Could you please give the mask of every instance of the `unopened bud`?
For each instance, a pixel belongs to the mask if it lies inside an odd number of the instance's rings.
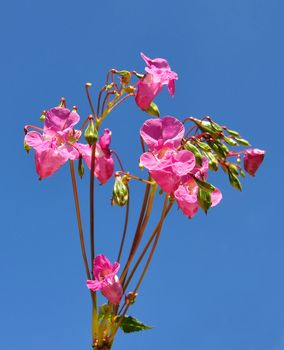
[[[84,174],[84,167],[83,162],[81,154],[78,161],[78,173],[81,179],[82,179],[82,178]]]
[[[24,141],[24,148],[28,154],[31,149],[31,147],[27,144],[25,140]]]
[[[85,131],[84,136],[86,140],[90,146],[94,144],[97,141],[98,137],[98,132],[94,124],[93,118],[90,118],[88,126]]]
[[[128,201],[128,190],[127,181],[126,181],[122,178],[120,176],[116,176],[113,190],[112,203],[113,205],[124,206]]]
[[[137,292],[133,293],[135,292],[129,292],[125,297],[125,304],[127,305],[131,305],[135,303],[136,298],[138,294]]]
[[[214,192],[216,188],[211,184],[205,181],[203,181],[197,178],[195,178],[195,180],[198,186],[205,191],[210,192]]]
[[[136,89],[132,86],[126,86],[124,89],[125,92],[129,94],[134,92],[135,90]]]
[[[149,107],[145,110],[145,112],[151,115],[158,117],[160,116],[160,112],[158,106],[153,102],[152,102]]]
[[[197,164],[200,165],[202,162],[202,155],[198,148],[195,146],[189,141],[187,141],[184,145],[184,149],[185,149],[193,153],[196,159]]]
[[[39,119],[41,120],[39,121],[45,121],[47,111],[46,113],[45,109],[42,113],[42,114]]]
[[[227,174],[229,175],[229,179],[230,183],[232,186],[240,191],[242,191],[242,187],[240,181],[237,176],[237,175],[234,174],[230,172]]]
[[[198,190],[198,202],[200,207],[202,208],[205,213],[207,213],[209,208],[210,208],[212,204],[210,192],[206,191],[199,187]]]
[[[241,135],[236,131],[228,129],[224,127],[224,128],[227,132],[228,133],[233,136],[238,137]]]
[[[198,146],[199,146],[201,150],[207,152],[211,151],[211,147],[207,144],[203,142],[199,141],[196,141]]]
[[[237,144],[237,143],[233,138],[224,136],[223,138],[225,142],[231,146],[236,146]]]
[[[229,163],[229,171],[234,174],[237,175],[239,175],[239,170],[237,166],[231,163]]]
[[[213,122],[206,121],[202,121],[195,118],[192,119],[199,128],[201,131],[209,133],[214,136],[222,131],[222,128],[220,131],[216,131],[212,124]],[[216,126],[218,125],[217,123]]]
[[[235,139],[240,145],[245,146],[250,146],[250,145],[249,141],[246,140],[242,138],[235,137]]]
[[[64,97],[63,96],[60,100],[59,107],[64,108],[66,108],[66,101]]]
[[[209,169],[213,171],[217,171],[218,169],[219,163],[216,157],[210,152],[204,152],[204,154],[207,158],[209,163]]]

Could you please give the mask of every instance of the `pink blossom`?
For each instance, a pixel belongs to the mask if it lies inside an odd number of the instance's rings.
[[[104,133],[96,144],[95,155],[95,167],[94,171],[95,175],[102,184],[106,183],[113,174],[114,170],[114,163],[109,146],[111,141],[111,131],[105,128]],[[85,160],[88,167],[91,168],[91,159],[92,147],[86,144],[78,144],[78,148],[83,156]]]
[[[191,218],[195,215],[199,208],[198,199],[198,186],[195,182],[193,176],[185,183],[181,184],[178,188],[174,193],[175,198],[179,207],[182,211],[187,217]],[[222,199],[222,194],[219,189],[215,188],[215,189],[211,194],[212,207],[217,205]]]
[[[55,107],[48,111],[47,111],[42,135],[41,133],[34,131],[29,131],[25,137],[25,141],[27,145],[35,149],[35,156],[36,170],[40,178],[40,179],[48,177],[54,173],[69,159],[73,160],[79,158],[79,153],[76,148],[75,144],[81,135],[81,132],[72,128],[80,119],[80,117],[75,110],[71,111],[69,109],[61,107]]]
[[[185,130],[184,125],[177,119],[171,116],[164,116],[166,117],[155,119],[149,119],[145,121],[140,131],[140,134],[144,141],[148,146],[151,151],[155,150],[156,151],[162,149],[163,147],[172,148],[177,148],[180,144],[184,134]]]
[[[246,171],[249,175],[254,176],[259,167],[263,161],[265,155],[265,151],[258,149],[248,149],[243,153],[245,153],[244,158],[244,167]]]
[[[123,294],[123,290],[121,284],[117,275],[116,275],[120,267],[120,264],[116,262],[112,265],[105,255],[100,255],[96,256],[94,260],[94,280],[87,280],[87,287],[94,292],[100,290],[105,297],[113,304],[119,304]]]
[[[170,95],[173,96],[175,91],[175,82],[178,78],[178,75],[172,71],[167,61],[161,58],[151,59],[142,53],[141,52],[141,57],[143,58],[147,65],[145,69],[146,73],[143,78],[138,81],[138,87],[135,99],[137,104],[142,110],[146,110],[159,92],[161,91],[163,85],[167,85]]]

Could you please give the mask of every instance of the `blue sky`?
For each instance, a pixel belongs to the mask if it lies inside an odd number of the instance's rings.
[[[155,327],[149,332],[117,336],[114,349],[134,349],[255,350],[284,350],[284,259],[283,255],[284,237],[282,226],[283,190],[282,180],[283,164],[283,64],[284,60],[283,37],[283,0],[222,0],[176,1],[163,0],[138,2],[130,1],[47,1],[26,0],[5,2],[1,7],[2,18],[0,24],[2,36],[1,65],[2,156],[0,262],[1,282],[0,347],[9,350],[90,349],[90,305],[80,253],[68,166],[47,180],[38,182],[31,153],[28,157],[22,149],[23,125],[31,123],[37,124],[41,111],[57,105],[59,98],[64,96],[70,106],[77,104],[82,119],[90,113],[84,91],[85,81],[91,81],[95,90],[102,86],[108,68],[144,70],[144,64],[139,55],[141,50],[151,57],[166,57],[179,76],[176,95],[171,99],[165,90],[157,99],[162,115],[169,114],[181,119],[189,115],[200,117],[206,115],[241,132],[254,146],[267,150],[267,157],[255,178],[245,178],[242,194],[232,190],[223,174],[211,180],[223,191],[223,202],[206,216],[200,212],[191,222],[175,208],[169,217],[158,250],[131,314]],[[129,170],[137,173],[136,164],[139,154],[138,131],[146,116],[130,101],[114,113],[107,124],[113,131],[112,147],[122,156]],[[121,208],[110,208],[111,183],[98,189],[96,230],[98,251],[114,259],[123,220]],[[83,217],[88,219],[87,188],[88,180],[84,178],[81,188]],[[141,192],[141,186],[137,185],[137,197]]]

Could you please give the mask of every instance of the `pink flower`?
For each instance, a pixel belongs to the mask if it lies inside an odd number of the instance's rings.
[[[259,167],[263,161],[265,155],[265,151],[258,149],[247,149],[246,151],[245,149],[244,162],[244,167],[246,171],[249,175],[254,176]]]
[[[143,78],[140,79],[138,83],[138,87],[135,99],[137,104],[142,110],[146,110],[159,92],[161,91],[163,85],[167,85],[170,95],[173,96],[175,91],[175,82],[178,78],[178,75],[172,71],[167,61],[161,58],[151,59],[142,53],[141,52],[141,57],[143,58],[147,65],[145,69],[146,73]]]
[[[75,110],[71,111],[69,109],[61,107],[55,107],[48,111],[47,111],[42,135],[41,133],[34,131],[29,131],[25,137],[26,144],[35,149],[35,154],[36,170],[40,178],[40,179],[48,177],[54,173],[69,159],[73,160],[79,158],[79,153],[76,148],[75,144],[81,135],[81,132],[72,128],[80,119],[80,117]]]
[[[182,211],[187,217],[191,218],[195,215],[199,208],[198,199],[198,186],[192,177],[185,183],[180,185],[176,191],[174,192],[174,196],[176,200],[179,207]],[[222,199],[222,194],[219,189],[216,188],[211,194],[212,207],[217,205]]]
[[[148,146],[150,151],[156,151],[162,149],[163,147],[172,148],[177,148],[180,144],[184,134],[185,130],[184,125],[177,119],[171,116],[164,116],[166,117],[155,119],[149,119],[145,121],[140,131],[140,134],[144,141]]]
[[[105,128],[104,133],[96,144],[95,157],[95,169],[94,171],[95,175],[102,184],[106,183],[113,174],[114,170],[114,163],[109,146],[111,141],[111,131]],[[89,145],[85,144],[78,144],[78,147],[84,158],[88,167],[91,168],[91,157],[92,149]]]
[[[112,265],[105,255],[100,255],[96,256],[94,260],[94,280],[87,280],[87,287],[94,292],[100,290],[103,295],[113,304],[119,304],[123,294],[123,290],[121,284],[117,275],[116,274],[120,268],[120,264],[116,262]]]

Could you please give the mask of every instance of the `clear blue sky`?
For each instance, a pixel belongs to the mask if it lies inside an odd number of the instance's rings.
[[[267,157],[256,177],[245,179],[243,194],[230,188],[225,175],[212,179],[223,191],[223,202],[206,216],[200,213],[190,221],[175,209],[169,217],[157,252],[136,304],[131,311],[134,316],[154,326],[153,330],[138,334],[118,336],[113,350],[132,349],[257,350],[284,350],[284,283],[283,180],[283,77],[284,73],[283,22],[284,4],[282,0],[265,0],[133,1],[96,1],[44,1],[5,1],[1,6],[1,106],[2,122],[0,271],[1,275],[0,302],[0,348],[10,350],[90,349],[90,305],[78,240],[68,166],[49,179],[39,182],[36,177],[32,154],[27,156],[22,149],[24,123],[37,123],[42,110],[56,105],[63,95],[70,106],[77,104],[82,117],[88,116],[89,110],[84,92],[84,82],[91,81],[95,89],[101,87],[107,68],[144,70],[144,63],[138,55],[141,50],[151,57],[166,57],[179,76],[176,93],[172,100],[165,91],[157,99],[162,115],[169,114],[177,117],[210,115],[218,121],[240,131],[255,146],[267,150]],[[137,134],[146,116],[130,101],[111,116],[110,125],[114,134],[112,146],[126,161],[128,168],[137,173],[136,164],[140,152]],[[111,183],[101,188],[96,202],[97,218],[96,224],[98,252],[104,253],[114,260],[122,224],[122,210],[109,207]],[[86,189],[88,182],[85,177],[81,194],[84,216],[88,218]]]

